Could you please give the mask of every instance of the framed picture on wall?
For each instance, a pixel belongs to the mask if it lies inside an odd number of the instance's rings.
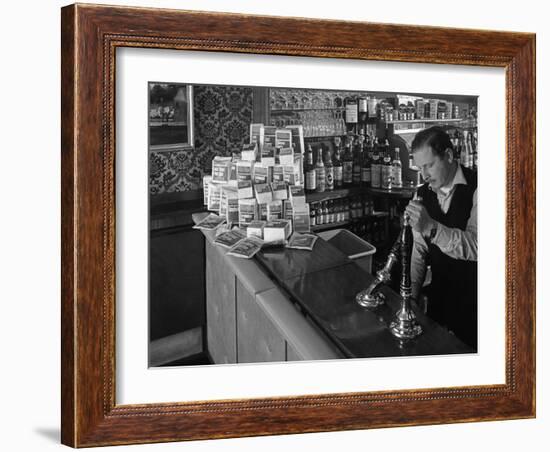
[[[529,34],[314,20],[247,16],[167,10],[74,5],[62,9],[62,73],[63,91],[62,156],[62,442],[75,447],[534,417],[535,196],[534,179],[534,36]],[[433,284],[467,272],[477,283],[462,284],[476,293],[475,319],[453,325],[433,311],[428,290],[424,306],[411,264],[421,238],[430,257]],[[377,248],[357,255],[344,247],[357,237]],[[324,191],[307,184],[312,163]],[[335,186],[334,165],[342,168],[342,186]],[[452,246],[463,250],[449,261]]]

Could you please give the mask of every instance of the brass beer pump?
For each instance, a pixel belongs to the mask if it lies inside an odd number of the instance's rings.
[[[377,291],[381,285],[387,283],[391,277],[391,270],[395,263],[400,259],[402,264],[400,287],[401,305],[389,327],[391,333],[396,337],[402,340],[413,339],[422,333],[422,328],[418,323],[414,312],[411,306],[412,291],[411,282],[411,261],[413,242],[412,228],[409,222],[409,218],[406,213],[403,218],[403,224],[398,237],[391,249],[384,267],[377,273],[375,278],[368,288],[360,292],[356,296],[356,300],[359,305],[366,308],[375,308],[384,303],[384,296]]]

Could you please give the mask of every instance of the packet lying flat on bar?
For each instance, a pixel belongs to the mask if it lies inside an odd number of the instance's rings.
[[[253,257],[262,247],[263,241],[256,237],[248,237],[241,240],[229,250],[227,254],[232,256],[249,259]]]
[[[217,214],[212,213],[192,227],[195,229],[210,230],[214,230],[216,229],[225,222],[225,219],[218,216]]]
[[[230,248],[237,244],[241,240],[246,236],[240,229],[234,229],[229,231],[226,231],[218,235],[214,241],[214,243],[219,245],[225,248]]]
[[[313,248],[315,243],[318,238],[315,234],[307,234],[294,233],[291,237],[286,247],[294,249],[306,250],[311,251]]]

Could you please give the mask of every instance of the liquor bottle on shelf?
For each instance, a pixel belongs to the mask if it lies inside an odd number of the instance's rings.
[[[414,163],[413,154],[411,154],[413,153],[409,154],[409,166],[411,177],[411,182],[413,187],[417,187],[421,185],[422,183],[422,178],[420,170]]]
[[[367,135],[366,140],[366,144],[363,150],[363,155],[361,171],[361,185],[366,186],[371,186],[371,169],[372,147],[372,143],[369,135]]]
[[[352,97],[353,96],[349,96],[345,98],[345,116],[346,128],[349,133],[356,134],[357,132],[358,113],[357,102],[356,98]]]
[[[343,220],[344,222],[348,222],[350,219],[349,199],[350,198],[345,198],[343,202],[343,209],[342,207],[343,215]]]
[[[334,181],[334,187],[337,189],[342,188],[343,184],[343,166],[341,158],[341,141],[339,137],[335,138],[335,143],[337,143],[335,147],[335,152],[333,161]]]
[[[345,146],[345,150],[343,160],[343,185],[347,187],[351,186],[353,181],[353,158],[351,150],[351,145],[352,137],[348,135]]]
[[[321,146],[317,149],[318,153],[315,167],[316,179],[316,192],[324,192],[326,187],[326,180],[325,167],[323,162],[322,153],[322,148]]]
[[[326,187],[325,187],[327,191],[334,191],[334,168],[332,160],[332,157],[330,149],[327,149],[325,156],[325,173]]]
[[[473,169],[477,171],[478,155],[478,145],[477,134],[477,130],[473,130],[472,142],[472,146],[474,151],[473,158]]]
[[[316,224],[316,204],[318,203],[310,203],[310,226],[315,226]]]
[[[322,218],[323,224],[328,224],[329,215],[328,206],[328,202],[326,201],[325,200],[322,204]]]
[[[402,169],[402,165],[399,152],[399,148],[397,146],[394,150],[394,159],[392,162],[392,186],[398,188],[403,188]]]
[[[465,144],[464,137],[463,135],[459,137],[459,148],[460,162],[463,166],[467,167],[468,161],[468,152]]]
[[[305,190],[310,193],[316,191],[316,172],[313,160],[313,152],[312,148],[310,144],[308,144],[306,159],[304,167],[305,179]]]
[[[316,213],[316,225],[318,226],[323,224],[322,219],[322,213],[321,202],[317,202],[315,211]]]
[[[361,96],[358,100],[358,129],[363,130],[365,134],[367,130],[368,113],[367,108],[367,98],[363,96]]]
[[[392,166],[391,157],[389,151],[389,146],[384,145],[384,150],[383,163],[381,169],[381,187],[385,189],[392,189]]]
[[[381,179],[380,150],[377,138],[375,137],[373,147],[373,155],[371,165],[371,186],[374,188],[380,188],[381,184]]]
[[[334,215],[334,200],[328,200],[327,203],[327,223],[330,224],[335,222]]]
[[[466,144],[468,156],[467,162],[468,164],[468,168],[472,169],[474,166],[474,151],[472,143],[472,133],[470,132],[465,132],[466,136]]]
[[[342,199],[336,199],[335,202],[335,222],[339,223],[343,221],[342,201]]]
[[[363,155],[363,146],[364,138],[361,134],[356,138],[353,158],[352,177],[352,181],[353,185],[358,186],[361,184],[361,174]]]

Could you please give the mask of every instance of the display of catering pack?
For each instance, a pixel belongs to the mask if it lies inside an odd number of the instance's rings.
[[[240,148],[231,150],[231,156],[215,156],[212,161],[212,174],[203,175],[204,206],[230,228],[216,239],[216,244],[229,249],[236,247],[244,238],[258,239],[269,243],[282,242],[286,243],[293,232],[306,233],[310,231],[309,216],[309,206],[306,201],[303,183],[303,160],[304,148],[303,127],[297,125],[281,128],[259,124],[250,124],[249,142]],[[241,249],[253,243],[256,248],[257,242],[241,242]],[[233,226],[238,227],[243,232],[235,232],[229,229]]]

